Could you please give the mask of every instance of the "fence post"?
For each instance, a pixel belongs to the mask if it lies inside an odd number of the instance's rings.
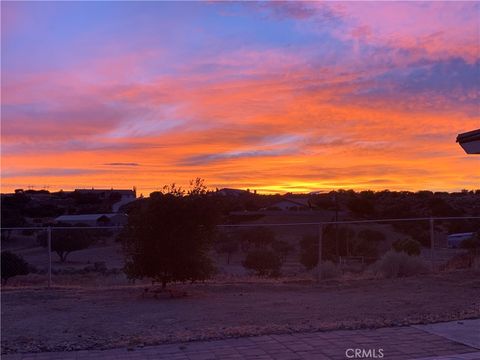
[[[52,233],[50,225],[47,229],[48,246],[48,288],[52,287],[51,286],[52,266],[52,260],[51,249],[52,251],[51,244],[51,235]]]
[[[434,262],[435,258],[434,251],[435,247],[435,243],[434,224],[434,218],[430,218],[430,231],[431,253],[432,271],[436,270],[435,269],[435,265]]]
[[[317,273],[317,281],[318,283],[321,279],[321,274],[322,254],[322,250],[323,230],[323,225],[321,224],[319,224],[318,229],[318,254]]]

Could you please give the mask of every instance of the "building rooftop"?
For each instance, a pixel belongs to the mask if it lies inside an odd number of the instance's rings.
[[[476,129],[478,130],[475,130],[459,134],[456,141],[460,143],[464,143],[474,141],[480,141],[480,129]]]
[[[106,213],[104,214],[90,214],[68,215],[63,215],[56,218],[55,220],[60,222],[65,221],[80,221],[78,222],[85,221],[95,221],[103,217],[111,218],[120,214],[116,213]]]
[[[456,140],[465,151],[468,154],[480,154],[480,129],[476,129],[478,130],[475,130],[459,134]]]

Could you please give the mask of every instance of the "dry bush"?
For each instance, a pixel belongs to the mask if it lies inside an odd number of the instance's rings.
[[[373,266],[373,270],[376,274],[380,274],[387,278],[391,278],[404,277],[428,273],[428,268],[423,259],[417,256],[411,256],[403,252],[389,251],[382,256]]]

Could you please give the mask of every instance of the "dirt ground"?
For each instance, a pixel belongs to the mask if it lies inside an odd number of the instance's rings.
[[[388,280],[384,279],[341,281],[323,281],[320,285],[305,281],[294,282],[268,281],[261,282],[211,283],[175,286],[176,292],[186,291],[189,295],[179,298],[171,298],[166,292],[155,295],[144,294],[144,286],[119,287],[106,289],[64,288],[47,289],[9,288],[3,289],[1,302],[2,324],[2,353],[42,351],[61,351],[77,349],[98,349],[124,346],[131,347],[178,341],[253,335],[258,334],[335,329],[393,326],[480,317],[480,273],[471,271],[459,271],[445,274]]]

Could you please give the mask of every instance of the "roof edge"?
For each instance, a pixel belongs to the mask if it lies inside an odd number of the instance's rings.
[[[458,135],[456,141],[456,142],[461,143],[466,143],[474,141],[479,141],[480,139],[480,129],[476,129],[471,131],[459,134]]]

